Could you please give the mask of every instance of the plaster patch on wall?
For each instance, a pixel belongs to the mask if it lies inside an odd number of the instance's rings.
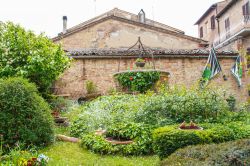
[[[105,34],[105,32],[103,31],[97,31],[97,34],[99,38],[104,38]]]
[[[110,33],[110,37],[118,37],[119,35],[119,31],[115,31],[117,32],[112,32]]]

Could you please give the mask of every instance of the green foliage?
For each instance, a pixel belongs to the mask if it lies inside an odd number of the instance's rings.
[[[177,89],[171,89],[165,90],[158,94],[149,92],[145,94],[135,95],[119,95],[103,96],[84,105],[77,109],[81,113],[77,119],[73,123],[71,127],[71,132],[72,136],[78,137],[83,134],[90,133],[99,128],[106,129],[114,123],[121,122],[129,122],[144,123],[156,127],[174,124],[192,120],[196,123],[212,122],[221,123],[226,123],[232,121],[244,121],[249,124],[250,114],[245,111],[234,112],[230,112],[225,100],[219,95],[221,94],[210,89],[201,91],[194,89],[189,90],[184,88],[179,88]]]
[[[115,124],[118,122],[134,122],[135,120],[136,114],[138,110],[142,109],[147,100],[148,96],[142,95],[114,95],[110,96],[103,96],[96,99],[84,105],[77,109],[80,113],[79,118],[75,120],[71,126],[71,136],[79,137],[83,134],[89,133],[94,131],[100,128],[106,129],[113,124]]]
[[[25,29],[18,25],[8,22],[6,23],[0,22],[0,78],[4,77],[21,76],[27,78],[32,82],[36,84],[40,92],[47,92],[49,88],[59,75],[68,67],[69,63],[69,58],[65,54],[62,48],[54,43],[47,37],[42,34],[37,36],[31,31],[25,31]]]
[[[110,143],[105,140],[105,136],[100,136],[92,134],[84,135],[82,141],[82,145],[86,146],[86,147],[94,152],[102,154],[111,154],[132,155],[139,155],[148,154],[152,153],[152,147],[151,130],[149,127],[142,124],[134,123],[130,123],[126,124],[118,124],[113,126],[107,130],[107,134],[106,135],[107,137],[111,137],[118,140],[133,140],[133,143],[125,145],[118,144],[114,144]]]
[[[51,97],[49,98],[51,99],[48,99],[49,104],[52,110],[55,111],[65,112],[69,110],[68,109],[73,105],[73,102],[70,100],[66,99],[62,97],[53,96]]]
[[[243,138],[247,138],[250,137],[250,125],[245,125],[241,123],[231,123],[227,124],[210,124],[208,125],[204,124],[200,126],[205,128],[203,129],[205,130],[182,130],[178,129],[178,126],[168,126],[159,128],[154,130],[153,135],[153,147],[155,152],[161,159],[169,155],[178,149],[190,145],[202,144],[215,143],[219,143]]]
[[[130,91],[138,91],[142,93],[146,92],[148,90],[153,87],[154,84],[159,80],[160,76],[160,72],[154,71],[146,71],[136,72],[130,71],[132,72],[121,73],[117,75],[116,76],[117,81],[118,79],[119,84]]]
[[[234,111],[235,110],[236,100],[234,96],[230,95],[226,100],[228,103],[228,105],[231,111]]]
[[[12,146],[19,141],[25,145],[45,145],[53,141],[54,136],[53,129],[53,122],[48,104],[44,100],[43,98],[38,95],[38,92],[34,84],[30,83],[26,80],[21,78],[11,78],[4,80],[0,80],[0,132],[3,136],[3,140],[5,147]]]
[[[148,124],[161,126],[176,123],[174,122],[181,123],[184,121],[188,121],[192,120],[197,123],[204,122],[217,122],[226,121],[230,113],[227,105],[225,101],[221,96],[219,92],[215,92],[212,88],[208,88],[201,90],[199,88],[195,89],[196,88],[190,89],[182,88],[178,87],[178,88],[169,89],[164,91],[158,95],[153,95],[147,102],[144,109],[140,111],[138,115],[138,119]]]
[[[87,80],[86,83],[86,89],[88,94],[91,94],[97,92],[97,88],[93,81],[91,81]]]
[[[135,62],[145,62],[145,59],[139,58],[137,58]]]
[[[225,143],[217,144],[205,145],[189,146],[183,149],[178,150],[167,158],[162,161],[161,164],[163,166],[172,166],[177,165],[188,166],[192,165],[193,166],[210,165],[231,166],[240,166],[249,165],[250,163],[250,139],[244,139],[246,140],[241,140],[233,141]]]
[[[0,160],[1,166],[9,166],[13,165],[20,166],[30,166],[28,165],[34,166],[32,165],[46,166],[48,162],[49,158],[46,156],[42,154],[39,155],[35,149],[31,149],[28,151],[24,151],[18,146],[13,149],[11,149],[9,153],[3,156],[0,155]]]

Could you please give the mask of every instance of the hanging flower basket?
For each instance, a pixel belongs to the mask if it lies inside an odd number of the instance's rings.
[[[135,63],[137,67],[144,67],[145,66],[145,62],[137,62]]]
[[[145,60],[141,58],[137,58],[135,62],[136,66],[139,67],[144,67],[146,62],[145,61]]]

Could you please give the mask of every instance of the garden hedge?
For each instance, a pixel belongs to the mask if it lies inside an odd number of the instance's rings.
[[[159,128],[154,130],[153,133],[153,147],[154,151],[161,159],[169,155],[178,149],[190,145],[204,144],[215,143],[220,143],[233,140],[250,137],[250,125],[245,125],[241,123],[231,123],[229,124],[211,124],[205,125],[207,124],[200,125],[205,129],[203,130],[180,130],[178,126],[168,126]]]
[[[9,78],[5,80],[0,80],[0,134],[3,135],[3,139],[4,147],[13,146],[18,142],[27,147],[29,145],[45,145],[53,141],[54,136],[53,127],[53,120],[51,116],[50,110],[48,105],[41,96],[38,95],[38,91],[35,85],[22,78]]]
[[[77,111],[81,112],[78,118],[71,124],[71,135],[75,137],[80,137],[81,135],[90,133],[99,128],[106,129],[111,125],[118,122],[127,122],[144,123],[156,127],[171,125],[192,119],[197,123],[211,122],[216,123],[236,121],[242,121],[246,116],[240,112],[230,112],[226,103],[221,96],[219,92],[215,92],[210,89],[203,90],[197,89],[185,89],[183,88],[171,89],[170,88],[157,94],[152,92],[147,92],[146,94],[132,95],[120,95],[103,96],[96,99],[79,107]]]
[[[150,127],[137,123],[130,123],[126,124],[120,124],[114,125],[108,129],[106,135],[102,135],[88,134],[82,137],[82,145],[87,147],[89,149],[96,153],[105,154],[110,154],[131,155],[142,155],[149,154],[153,152],[152,147],[152,142],[151,131]],[[113,144],[109,142],[106,141],[105,137],[111,137],[117,140],[132,140],[133,142],[134,143],[123,145],[125,144]]]
[[[217,144],[202,145],[190,146],[178,150],[167,158],[162,161],[161,161],[160,165],[163,166],[174,166],[178,165],[185,166],[200,166],[207,165],[215,166],[213,165],[228,166],[245,166],[250,165],[250,139],[243,139],[239,140],[233,141]]]

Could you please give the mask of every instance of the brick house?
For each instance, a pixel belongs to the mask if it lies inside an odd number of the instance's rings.
[[[52,40],[56,43],[61,43],[68,55],[74,59],[74,61],[71,66],[55,83],[56,93],[61,94],[69,94],[71,98],[78,98],[86,94],[85,81],[90,80],[96,84],[100,92],[105,93],[111,88],[115,88],[115,82],[113,76],[117,71],[125,71],[133,67],[134,62],[140,53],[140,51],[135,49],[128,53],[127,49],[133,45],[139,37],[144,45],[150,48],[154,56],[155,65],[156,69],[169,73],[168,81],[170,85],[184,84],[190,86],[196,83],[200,78],[208,57],[209,51],[203,48],[209,44],[205,40],[189,36],[182,31],[172,27],[146,18],[143,10],[140,11],[138,15],[134,14],[116,8],[108,12],[68,29],[67,28],[67,17],[63,18],[63,32]],[[242,78],[243,85],[240,89],[230,72],[230,68],[233,66],[237,53],[226,51],[220,51],[218,57],[224,74],[227,80],[223,79],[222,74],[215,78],[211,82],[227,89],[228,94],[233,94],[241,100],[245,100],[247,96],[246,77]]]

